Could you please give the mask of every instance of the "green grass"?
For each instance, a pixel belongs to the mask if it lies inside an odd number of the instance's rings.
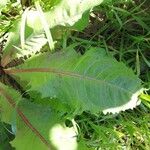
[[[105,116],[101,114],[100,116],[94,116],[87,113],[81,114],[83,115],[76,119],[76,120],[80,127],[80,132],[81,130],[80,136],[80,140],[82,139],[89,148],[96,149],[96,148],[103,149],[107,149],[114,150],[119,149],[117,150],[126,149],[139,149],[148,150],[150,147],[150,142],[149,144],[150,139],[150,135],[149,128],[150,128],[149,121],[149,113],[148,109],[143,106],[140,107],[134,110],[130,110],[119,114],[117,115],[109,115]]]

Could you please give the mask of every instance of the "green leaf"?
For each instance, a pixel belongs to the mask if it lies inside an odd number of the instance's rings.
[[[44,13],[42,10],[42,9],[40,5],[38,0],[36,3],[35,1],[35,6],[38,11],[40,19],[44,29],[48,42],[50,49],[53,50],[54,48],[54,44],[53,39],[51,33],[49,29],[49,26],[45,18]]]
[[[24,64],[18,67],[18,69],[6,70],[7,73],[14,74],[19,77],[23,80],[28,81],[28,86],[32,87],[28,91],[36,91],[40,93],[44,97],[53,97],[58,98],[59,102],[65,105],[70,107],[74,111],[81,112],[85,110],[91,111],[92,113],[96,113],[102,111],[105,113],[110,112],[116,113],[117,112],[128,109],[132,109],[139,104],[138,96],[141,91],[141,85],[140,81],[136,75],[134,75],[133,71],[125,66],[122,62],[121,64],[111,57],[107,56],[103,49],[99,49],[93,48],[87,52],[84,56],[80,56],[72,50],[68,52],[59,53],[51,54],[45,54],[37,56],[34,58],[29,60]]]
[[[1,14],[2,9],[6,6],[6,5],[9,1],[10,0],[2,0],[0,4],[0,16]]]
[[[30,102],[25,101],[21,101],[18,106],[18,109],[20,109],[23,115],[21,119],[19,118],[18,117],[17,124],[17,132],[15,140],[11,142],[12,146],[16,148],[16,150],[29,150],[33,148],[33,147],[37,150],[45,150],[50,149],[55,150],[56,147],[62,147],[62,142],[66,140],[67,142],[63,147],[67,150],[73,150],[77,146],[76,139],[76,137],[72,138],[75,134],[74,129],[72,128],[63,127],[63,123],[64,119],[59,117],[61,116],[60,115],[48,106],[44,106],[39,104],[35,104]],[[22,118],[26,117],[25,121],[23,123]],[[73,146],[69,149],[68,148],[68,144],[69,146],[72,142],[71,146]],[[63,137],[65,138],[66,135],[69,138],[67,139],[63,139]],[[70,142],[70,143],[69,144],[67,140],[69,140]]]
[[[67,150],[68,146],[70,146],[70,150],[74,150],[77,146],[76,137],[76,133],[74,128],[68,128],[64,125],[65,117],[61,118],[61,113],[56,112],[52,107],[40,104],[35,104],[26,99],[20,100],[22,99],[16,91],[12,90],[1,84],[0,87],[0,107],[2,112],[1,113],[1,120],[10,124],[11,124],[13,129],[15,128],[16,132],[15,139],[11,142],[12,146],[16,148],[16,150],[22,150],[31,149],[34,147],[35,149],[40,150],[55,149],[55,147],[62,147],[62,143],[68,140],[71,141],[67,144],[63,145],[63,147]],[[55,133],[59,132],[59,134]]]
[[[11,88],[4,85],[5,84],[0,83],[0,107],[1,117],[1,121],[11,124],[12,124],[14,123],[14,119],[16,114],[15,113],[15,106],[16,108],[15,103],[16,105],[19,101],[20,99],[21,101],[21,95],[16,91]]]
[[[25,56],[32,56],[38,52],[40,52],[43,47],[47,42],[47,38],[46,40],[44,33],[38,33],[40,34],[33,33],[30,35],[26,35],[26,37],[24,45],[24,49],[22,49],[20,43],[19,36],[16,35],[17,32],[19,35],[19,31],[15,31],[17,30],[10,32],[10,36],[9,36],[7,44],[4,49],[3,52],[3,56],[1,61],[2,65],[2,66],[6,66],[9,63],[14,59],[18,59]],[[27,28],[26,31],[30,33],[30,28]]]
[[[68,0],[61,0],[61,2],[60,2],[49,11],[47,12],[45,12],[45,16],[50,28],[52,28],[59,25],[67,26],[71,26],[73,25],[82,17],[83,13],[91,9],[95,6],[99,5],[103,0]],[[40,22],[38,15],[38,12],[34,10],[31,10],[28,14],[27,21],[27,25],[33,29],[35,24],[39,24]],[[34,15],[34,19],[33,21],[33,17]],[[42,25],[41,28],[42,29],[43,29]]]
[[[21,116],[18,116],[17,123],[17,132],[15,140],[12,142],[12,146],[14,146],[17,150],[21,149],[23,150],[30,149],[28,150],[32,149],[33,145],[37,150],[43,150],[47,148],[48,147],[50,148],[48,136],[49,132],[49,128],[55,121],[57,117],[53,114],[49,108],[42,107],[39,105],[33,104],[26,101],[21,101],[23,102],[19,103],[18,107],[21,111],[23,115],[24,118],[24,115],[27,119],[26,118],[24,123],[22,120],[23,119],[19,117]]]
[[[88,11],[83,14],[81,19],[79,19],[79,21],[74,24],[72,28],[76,30],[81,31],[88,25],[89,21],[89,11]]]
[[[10,29],[9,34],[7,41],[3,50],[3,56],[1,62],[2,66],[5,66],[14,59],[17,58],[30,54],[34,53],[40,50],[39,49],[40,48],[48,41],[45,38],[44,34],[41,33],[37,35],[38,34],[33,33],[33,30],[31,28],[27,27],[26,26],[25,37],[25,44],[24,49],[21,48],[20,37],[20,19],[19,19],[14,22],[13,27],[14,28]],[[37,48],[38,47],[38,50]]]
[[[80,30],[84,28],[87,25],[88,21],[88,15],[89,10],[93,8],[95,6],[101,3],[104,0],[92,0],[94,1],[88,0],[61,0],[60,2],[54,3],[52,4],[56,4],[47,12],[41,14],[43,15],[45,19],[41,22],[41,17],[39,17],[39,11],[35,10],[27,10],[23,16],[22,23],[19,18],[14,24],[12,29],[10,31],[8,39],[6,45],[3,50],[2,66],[6,66],[12,60],[16,58],[18,58],[18,54],[21,58],[23,56],[27,56],[29,53],[31,56],[33,51],[36,52],[40,50],[47,42],[48,41],[51,48],[52,49],[54,48],[54,44],[51,37],[55,36],[56,32],[54,32],[52,36],[48,29],[48,28],[51,29],[57,26],[75,26],[72,28]],[[46,40],[46,36],[42,37],[43,42],[39,43],[41,40],[40,34],[44,35],[43,33],[44,29],[46,32],[47,38]],[[32,39],[35,39],[36,36],[36,40],[33,41],[35,42],[33,45]],[[84,16],[84,25],[82,19]],[[21,40],[19,36],[19,35],[21,35]],[[22,44],[23,48],[22,50],[21,46]],[[25,49],[26,53],[23,52]],[[35,45],[37,45],[36,49]],[[22,32],[25,31],[25,33]],[[26,27],[25,25],[26,22]],[[29,45],[27,44],[30,43]]]

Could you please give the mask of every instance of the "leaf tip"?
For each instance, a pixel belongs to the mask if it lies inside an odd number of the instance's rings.
[[[112,114],[118,113],[122,111],[124,111],[128,109],[133,109],[137,106],[140,105],[141,101],[139,97],[139,96],[142,92],[143,94],[144,88],[141,88],[141,89],[137,91],[133,94],[132,94],[131,98],[126,104],[116,107],[110,108],[103,110],[103,112],[106,116],[107,113],[114,113]]]

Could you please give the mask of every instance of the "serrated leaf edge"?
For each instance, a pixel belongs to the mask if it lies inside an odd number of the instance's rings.
[[[142,88],[136,92],[132,94],[130,101],[123,105],[118,107],[114,107],[103,110],[103,112],[105,115],[109,113],[115,114],[116,113],[120,113],[118,112],[124,111],[128,109],[132,109],[139,105],[140,105],[141,101],[139,98],[139,95],[143,93],[144,89],[145,88]]]

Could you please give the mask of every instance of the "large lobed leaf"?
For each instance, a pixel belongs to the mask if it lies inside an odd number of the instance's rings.
[[[72,111],[81,111],[87,110],[96,113],[102,111],[105,113],[109,112],[113,112],[113,113],[132,108],[139,104],[138,95],[141,88],[140,81],[136,75],[134,75],[133,71],[125,66],[122,62],[121,64],[111,57],[106,55],[105,51],[102,49],[98,49],[94,48],[89,50],[85,55],[81,56],[77,54],[72,50],[68,52],[60,52],[53,54],[45,54],[37,56],[34,58],[27,61],[17,69],[7,70],[8,73],[12,73],[19,77],[23,80],[28,81],[29,91],[35,91],[40,93],[44,97],[49,97],[58,99],[56,103],[61,103],[68,107],[70,107]]]

